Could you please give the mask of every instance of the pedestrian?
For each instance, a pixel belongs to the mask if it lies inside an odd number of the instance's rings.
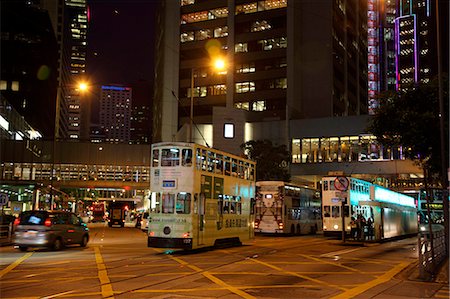
[[[373,240],[374,238],[374,222],[372,217],[369,217],[367,221],[368,237],[369,240]]]
[[[354,241],[357,237],[357,232],[358,228],[357,227],[357,223],[355,219],[355,217],[351,217],[350,228],[351,226],[351,237]]]

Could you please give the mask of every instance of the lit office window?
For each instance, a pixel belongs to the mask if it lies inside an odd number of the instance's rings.
[[[182,24],[197,22],[208,20],[208,11],[201,11],[199,12],[198,12],[182,15]]]
[[[241,14],[245,14],[257,12],[257,6],[258,8],[257,2],[252,2],[254,3],[249,3],[241,5],[237,5],[235,9],[236,11],[235,13],[236,15]]]
[[[276,49],[287,48],[287,38],[285,37],[279,37],[281,38],[276,38],[264,40],[257,41],[261,46],[262,50],[267,51]]]
[[[270,88],[273,89],[286,89],[287,87],[287,78],[278,78],[280,79],[275,79],[272,83],[271,81]]]
[[[266,103],[266,101],[256,101],[252,103],[252,111],[263,111],[267,110]]]
[[[249,102],[239,102],[234,104],[235,108],[244,110],[249,111]]]
[[[19,82],[17,81],[13,81],[11,87],[12,90],[15,91],[19,91]]]
[[[190,5],[195,3],[195,0],[181,0],[181,6]]]
[[[3,80],[0,80],[0,90],[6,90],[7,88],[7,81]]]
[[[248,52],[248,44],[246,43],[237,43],[235,46],[235,53],[246,52]]]
[[[214,36],[215,38],[228,36],[228,26],[224,26],[222,27],[218,27],[214,29]]]
[[[265,20],[261,20],[263,21],[257,21],[253,22],[251,28],[251,32],[256,32],[268,30],[272,28],[272,26]]]
[[[249,63],[243,64],[237,64],[236,67],[236,73],[251,73],[255,72],[255,63],[253,62]]]
[[[181,43],[187,42],[194,41],[194,33],[192,30],[191,32],[187,32],[181,33],[181,35],[180,39]]]
[[[264,3],[264,6],[265,10],[275,9],[285,7],[287,7],[287,0],[267,0],[263,2],[262,1],[259,3]]]
[[[219,85],[215,85],[211,87],[210,86],[210,91],[211,95],[221,95],[226,94],[226,85],[222,84],[217,84]]]
[[[208,17],[209,19],[224,18],[228,16],[228,9],[225,7],[221,8],[214,9],[209,11]]]
[[[242,82],[240,83],[236,83],[235,86],[236,93],[244,93],[251,92],[255,91],[255,82]]]
[[[203,40],[211,38],[211,31],[210,29],[206,29],[204,30],[200,30],[195,32],[195,40]]]

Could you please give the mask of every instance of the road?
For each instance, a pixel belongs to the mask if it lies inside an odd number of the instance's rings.
[[[135,228],[110,228],[99,224],[90,226],[91,239],[86,249],[75,246],[56,252],[40,249],[23,253],[10,246],[2,247],[2,257],[0,263],[0,298],[195,298],[391,298],[449,298],[448,285],[408,280],[406,276],[417,260],[416,239],[412,238],[368,246],[350,246],[338,240],[328,239],[320,235],[287,237],[258,236],[251,242],[238,247],[187,252],[147,248],[145,233]]]

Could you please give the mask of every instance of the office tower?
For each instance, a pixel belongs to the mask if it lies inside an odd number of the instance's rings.
[[[80,139],[83,131],[88,132],[88,122],[82,124],[82,118],[87,116],[82,114],[83,111],[89,111],[86,106],[89,102],[84,100],[84,95],[78,88],[78,83],[84,79],[86,67],[86,54],[88,22],[88,9],[86,0],[40,0],[40,6],[49,12],[59,47],[59,64],[57,102],[57,116],[55,134],[55,138],[66,139]],[[87,129],[82,127],[87,125]]]
[[[193,120],[194,141],[225,149],[227,143],[236,148],[247,139],[261,134],[266,126],[272,127],[267,136],[277,143],[289,144],[289,120],[301,119],[361,115],[368,113],[367,71],[367,4],[359,1],[294,1],[276,0],[254,1],[196,1],[184,0],[181,4],[163,3],[159,22],[161,29],[157,41],[159,55],[156,65],[160,76],[156,78],[154,140],[188,139],[191,115]],[[213,60],[218,57],[226,58],[226,70],[216,70],[211,65]],[[228,123],[235,132],[230,136],[223,136],[223,129]],[[170,112],[176,113],[178,117],[171,117]]]
[[[437,75],[437,50],[436,43],[437,39],[436,22],[435,1],[407,1],[401,0],[398,5],[396,18],[394,23],[395,25],[395,38],[396,60],[397,89],[401,89],[411,84],[420,82],[429,83],[432,77]],[[440,29],[448,32],[448,23],[446,27]]]
[[[53,139],[57,75],[57,45],[48,13],[31,2],[25,1],[2,1],[1,6],[1,69],[0,90],[3,115],[2,126],[6,131],[2,136],[8,139],[31,139],[30,132],[32,128],[40,133],[44,139]],[[19,124],[27,122],[31,127]]]
[[[152,102],[152,86],[149,81],[144,80],[140,80],[132,85],[133,95],[130,129],[130,143],[137,144],[147,144],[151,143],[151,136],[152,116],[151,112]]]
[[[130,127],[132,103],[132,90],[130,87],[118,86],[114,86],[102,86],[101,89],[99,119],[101,130],[105,137],[104,141],[112,143],[128,143],[130,139]]]

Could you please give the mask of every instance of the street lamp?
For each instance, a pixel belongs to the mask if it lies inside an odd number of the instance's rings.
[[[195,68],[191,68],[191,81],[190,102],[190,110],[189,131],[189,136],[188,140],[192,143],[193,141],[193,128],[194,106],[194,93],[195,85],[194,74],[196,70]],[[225,60],[220,57],[218,57],[212,61],[212,68],[217,71],[225,70],[226,66],[226,64]]]
[[[61,111],[60,109],[63,86],[64,87],[72,88],[75,91],[79,91],[83,93],[89,89],[89,85],[83,81],[74,84],[64,85],[59,84],[57,88],[57,94],[56,99],[54,133],[53,142],[52,165],[50,177],[50,199],[51,209],[53,209],[54,203],[54,188],[53,184],[54,182],[54,178],[56,174],[55,163],[56,165],[56,143],[60,136],[60,120],[61,114],[60,116]]]

